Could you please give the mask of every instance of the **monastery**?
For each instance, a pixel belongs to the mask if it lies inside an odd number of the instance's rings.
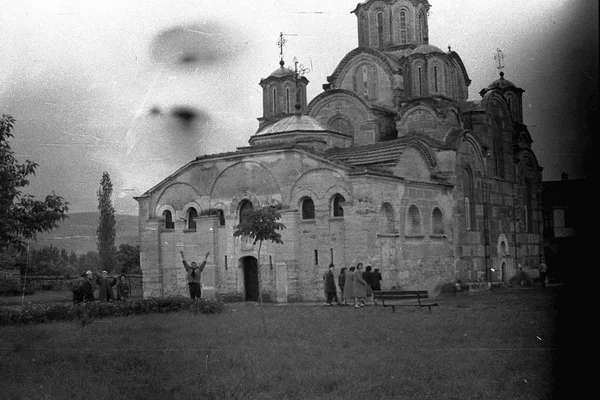
[[[203,277],[203,297],[217,294],[237,300],[257,301],[259,286],[264,299],[276,302],[316,301],[324,298],[322,276],[331,262],[339,269],[362,263],[382,271],[382,288],[427,289],[432,297],[458,282],[489,285],[515,279],[520,269],[534,276],[543,254],[541,202],[541,169],[531,148],[532,139],[523,120],[522,99],[524,91],[502,75],[479,92],[480,101],[468,101],[469,77],[460,56],[449,48],[445,51],[429,43],[428,0],[366,0],[355,6],[359,46],[346,54],[323,86],[323,92],[309,102],[306,95],[307,80],[296,67],[288,69],[282,59],[280,67],[259,82],[263,90],[263,110],[258,129],[246,146],[231,152],[198,156],[139,197],[139,225],[144,297],[188,295],[186,276],[179,253],[183,250],[188,261],[203,260],[206,252],[211,251]],[[232,236],[244,210],[275,205],[283,217],[282,244],[264,243],[257,263],[257,244]]]

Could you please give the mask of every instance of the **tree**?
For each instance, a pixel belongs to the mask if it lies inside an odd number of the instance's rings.
[[[134,246],[130,244],[126,243],[124,244],[120,244],[118,249],[116,253],[116,257],[117,261],[121,264],[121,273],[131,273],[136,274],[141,273],[140,264],[140,249],[139,245]]]
[[[286,229],[283,223],[278,222],[282,217],[275,207],[268,206],[255,210],[246,210],[240,224],[235,227],[234,237],[242,236],[252,239],[254,245],[259,244],[257,255],[257,265],[259,280],[259,298],[262,305],[260,262],[260,253],[263,241],[267,240],[278,244],[282,244],[281,235],[276,231]]]
[[[100,213],[99,220],[99,225],[97,229],[97,235],[98,239],[97,246],[101,268],[109,272],[113,269],[116,251],[115,242],[116,231],[115,228],[115,212],[111,199],[113,187],[109,174],[105,171],[100,182],[100,187],[97,192],[98,202],[99,200],[98,208]]]
[[[22,193],[22,189],[30,184],[28,177],[35,174],[37,163],[27,160],[20,165],[15,157],[8,140],[14,137],[11,132],[15,121],[11,116],[3,115],[0,119],[0,253],[11,247],[23,250],[29,240],[35,240],[37,233],[50,231],[58,227],[58,223],[67,218],[68,204],[63,198],[54,194],[48,195],[43,201],[37,200],[31,195]]]

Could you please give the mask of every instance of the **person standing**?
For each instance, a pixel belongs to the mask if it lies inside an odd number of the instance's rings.
[[[193,299],[201,299],[201,274],[206,264],[210,252],[206,252],[204,261],[198,266],[196,262],[192,262],[191,265],[186,262],[185,257],[183,251],[180,251],[182,262],[186,271],[189,289],[190,297]]]
[[[126,277],[123,273],[119,278],[116,285],[116,297],[118,301],[123,300],[127,300],[129,296],[130,292],[130,287],[126,280]]]
[[[114,301],[115,299],[114,293],[112,288],[116,283],[116,279],[113,277],[109,277],[106,269],[96,280],[96,282],[99,286],[99,292],[98,297],[100,301]]]
[[[372,274],[372,287],[373,291],[380,291],[381,289],[381,283],[382,277],[380,272],[378,268],[375,268],[374,272]]]
[[[344,290],[346,278],[346,267],[343,267],[340,272],[339,276],[338,277],[338,285],[340,288],[341,296],[340,301],[340,305],[348,306],[347,305],[347,298],[345,293]]]
[[[371,304],[375,304],[372,288],[372,274],[371,269],[373,268],[369,265],[362,274],[362,278],[366,283],[366,297],[370,299],[371,300]]]
[[[543,288],[547,286],[547,265],[546,265],[544,260],[542,258],[541,264],[540,262],[539,269],[540,277],[542,284]]]
[[[79,304],[77,303],[92,301],[94,300],[93,290],[92,275],[93,277],[92,271],[87,271],[86,273],[82,273],[80,277],[72,281],[72,285],[71,289],[73,293],[73,300],[74,304]]]
[[[367,284],[362,277],[362,268],[363,264],[358,262],[354,276],[354,286],[355,308],[365,307],[364,298],[366,297],[367,289]]]
[[[345,299],[351,299],[353,300],[355,305],[356,305],[356,300],[354,294],[354,286],[355,272],[355,268],[353,265],[346,274],[344,288],[344,293]]]
[[[334,263],[330,263],[327,271],[324,277],[324,287],[327,298],[325,306],[333,306],[332,302],[335,301],[339,304],[339,300],[337,298],[337,292],[335,284],[335,279],[333,271],[334,271]]]

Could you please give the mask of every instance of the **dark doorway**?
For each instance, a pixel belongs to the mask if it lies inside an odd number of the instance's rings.
[[[257,264],[257,260],[253,257],[249,256],[242,259],[242,265],[244,276],[245,298],[246,301],[258,301],[259,297],[258,269]]]

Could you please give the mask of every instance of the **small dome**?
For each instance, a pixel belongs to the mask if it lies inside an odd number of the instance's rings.
[[[487,88],[487,90],[495,89],[497,88],[504,89],[510,87],[516,87],[516,85],[510,81],[505,79],[504,78],[504,73],[500,71],[500,78],[491,83]]]
[[[337,131],[327,127],[322,124],[315,119],[309,116],[300,114],[296,114],[284,118],[264,128],[256,133],[256,135],[267,135],[292,132],[304,132],[308,133],[325,132],[337,132]]]
[[[445,54],[441,49],[433,45],[427,44],[421,44],[412,51],[411,54],[423,54],[438,53]]]
[[[280,68],[278,68],[272,72],[269,76],[270,77],[274,77],[279,78],[287,76],[294,76],[295,72],[291,69],[287,68],[282,65]]]

